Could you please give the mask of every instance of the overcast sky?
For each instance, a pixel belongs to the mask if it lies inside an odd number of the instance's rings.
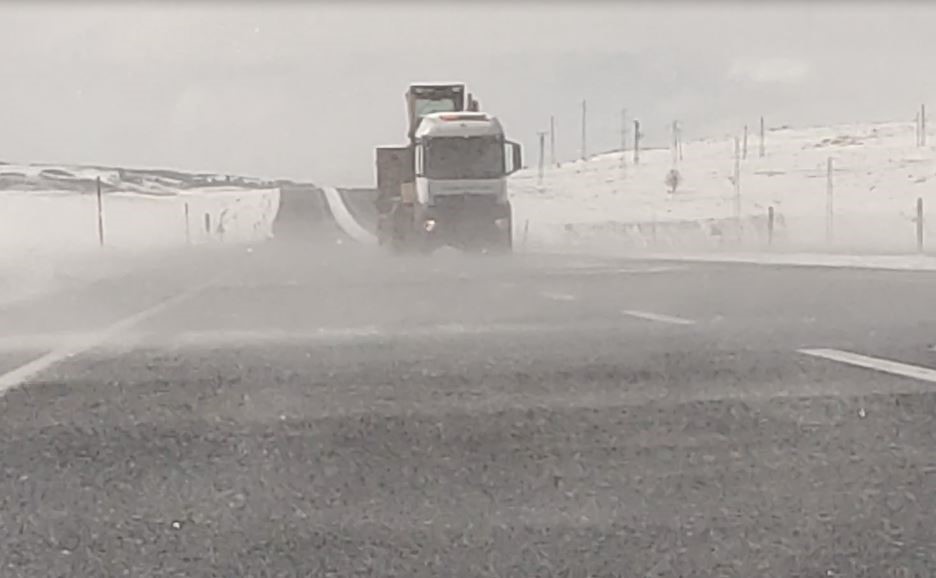
[[[511,137],[525,143],[527,159],[536,162],[536,132],[547,127],[550,114],[557,115],[559,155],[572,158],[579,151],[579,109],[582,98],[589,100],[589,149],[596,152],[617,146],[621,108],[641,118],[649,139],[661,142],[671,121],[679,118],[692,136],[731,133],[764,113],[772,124],[808,124],[862,120],[909,120],[921,101],[936,105],[936,76],[929,65],[936,50],[936,8],[925,3],[849,2],[646,3],[506,2],[500,5],[471,2],[437,3],[163,2],[8,2],[0,4],[0,71],[0,160],[165,167],[301,179],[336,185],[367,185],[373,182],[373,146],[405,140],[404,89],[412,80],[465,80],[485,109],[501,117]]]

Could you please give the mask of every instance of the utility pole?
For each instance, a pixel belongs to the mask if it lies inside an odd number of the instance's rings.
[[[678,162],[678,128],[677,121],[673,120],[671,129],[672,147],[672,163],[674,167]]]
[[[760,117],[759,138],[759,157],[762,158],[765,156],[765,124],[764,117],[762,116]]]
[[[734,142],[734,176],[733,180],[735,197],[734,200],[734,211],[737,224],[739,238],[741,233],[741,184],[740,159],[741,155],[739,138],[735,137]]]
[[[924,210],[924,201],[922,197],[917,198],[916,213],[916,222],[917,244],[917,248],[918,252],[923,253],[925,248],[924,243],[925,239],[924,237],[925,233]]]
[[[625,107],[621,112],[621,128],[620,132],[621,144],[620,164],[622,169],[626,167],[627,133],[627,110]]]
[[[683,159],[683,128],[681,124],[677,120],[677,134],[678,154],[679,160],[682,161]]]
[[[674,120],[672,124],[672,157],[674,166],[683,159],[682,136],[682,128],[678,120]]]
[[[553,114],[550,117],[549,141],[550,153],[550,166],[556,166],[555,143],[555,118]]]
[[[635,119],[634,122],[634,163],[635,165],[639,164],[640,158],[640,142],[641,138],[640,125],[640,121]]]
[[[102,189],[101,179],[99,175],[96,179],[97,214],[98,234],[100,246],[104,247],[105,241],[104,233],[103,212]]]
[[[742,158],[746,160],[748,153],[748,135],[749,131],[748,129],[748,125],[744,125],[743,141],[742,154]]]
[[[832,244],[834,237],[834,201],[833,178],[833,159],[829,156],[827,163],[827,204],[826,229],[827,243]]]
[[[190,211],[189,204],[187,201],[184,205],[184,214],[185,228],[186,245],[191,245],[190,219]]]
[[[920,146],[926,146],[926,105],[921,103],[920,108]]]
[[[538,179],[538,186],[541,187],[543,186],[545,156],[545,140],[547,133],[543,131],[538,132],[539,140]]]
[[[587,160],[587,130],[586,132],[587,105],[586,100],[583,99],[581,107],[581,156],[582,160]]]

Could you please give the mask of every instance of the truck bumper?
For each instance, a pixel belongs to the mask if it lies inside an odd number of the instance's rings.
[[[434,246],[448,245],[463,249],[505,248],[509,249],[512,243],[512,211],[509,203],[499,203],[493,198],[467,195],[440,199],[433,205],[422,207],[417,216],[417,226],[422,226],[426,233],[428,242]]]

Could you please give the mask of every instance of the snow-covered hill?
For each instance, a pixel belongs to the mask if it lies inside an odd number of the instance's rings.
[[[84,166],[70,166],[39,164],[17,164],[0,162],[0,190],[92,192],[96,190],[96,180],[100,177],[103,192],[121,191],[157,195],[171,195],[181,190],[216,187],[268,188],[277,184],[259,179],[209,173],[189,173],[171,170],[153,169],[136,169]]]
[[[670,150],[642,151],[640,165],[634,165],[631,151],[624,158],[617,152],[546,168],[542,187],[538,183],[537,158],[530,159],[531,168],[517,173],[510,181],[520,236],[526,228],[530,243],[559,247],[575,243],[614,244],[622,248],[699,249],[726,246],[752,248],[764,247],[768,207],[775,208],[778,226],[774,249],[904,252],[916,249],[916,202],[922,197],[926,214],[934,217],[924,220],[925,233],[936,243],[936,146],[917,147],[914,123],[884,123],[805,128],[773,128],[766,133],[764,158],[759,157],[757,135],[750,135],[747,158],[741,161],[740,211],[744,230],[740,244],[731,230],[736,222],[734,175],[734,135],[683,143],[683,158],[675,164],[683,182],[672,195],[664,182],[675,161]],[[827,232],[828,193],[827,162],[833,160],[832,230],[831,242]],[[624,224],[643,224],[640,229]]]

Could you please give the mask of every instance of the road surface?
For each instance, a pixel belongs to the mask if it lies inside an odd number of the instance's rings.
[[[932,308],[936,274],[648,262],[545,255],[390,257],[336,237],[325,243],[271,243],[257,248],[195,252],[69,293],[0,309],[0,541],[0,575],[7,577],[592,576],[927,576],[935,574],[936,394],[925,368],[936,368],[936,318]],[[831,349],[923,369],[915,379],[820,356]]]

